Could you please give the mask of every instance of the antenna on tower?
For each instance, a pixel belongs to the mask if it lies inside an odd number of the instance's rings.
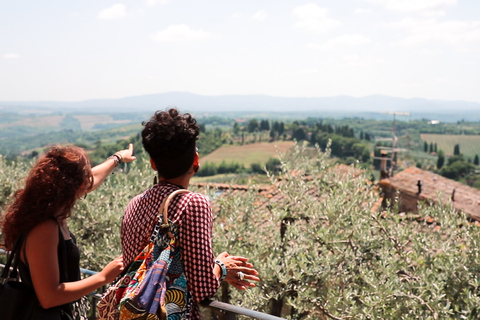
[[[396,165],[396,154],[399,152],[407,151],[407,155],[409,156],[410,142],[410,137],[407,133],[407,149],[397,148],[398,138],[396,134],[396,116],[398,115],[407,116],[411,117],[411,113],[403,112],[379,112],[386,114],[393,114],[393,120],[391,132],[392,138],[375,139],[378,141],[391,141],[391,147],[380,146],[375,148],[381,149],[382,157],[374,157],[374,159],[379,159],[382,161],[380,171],[381,169],[381,177],[387,175],[389,177],[393,176]],[[382,170],[386,172],[386,163],[389,159],[390,163],[390,168],[387,173],[382,173]],[[390,153],[390,157],[388,157],[388,153]]]

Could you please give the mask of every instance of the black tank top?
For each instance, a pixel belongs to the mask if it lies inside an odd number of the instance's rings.
[[[60,282],[71,282],[80,280],[80,269],[79,265],[80,259],[80,252],[76,244],[76,239],[72,233],[70,232],[71,239],[65,240],[59,227],[59,243],[57,251],[58,253],[58,259],[60,275]],[[33,286],[27,259],[24,263],[20,258],[18,269],[22,282]],[[67,304],[60,307],[69,314],[71,314],[70,305]],[[25,246],[23,246],[23,255],[26,260],[25,250]]]

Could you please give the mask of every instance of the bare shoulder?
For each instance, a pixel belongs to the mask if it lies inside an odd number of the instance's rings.
[[[30,232],[28,236],[29,242],[33,241],[37,241],[41,242],[50,241],[58,242],[58,226],[57,222],[51,219],[42,222],[35,226]]]
[[[30,266],[34,265],[38,266],[38,261],[55,260],[59,238],[58,233],[58,224],[53,220],[48,220],[40,223],[33,228],[29,233],[26,239],[25,245],[26,253]]]

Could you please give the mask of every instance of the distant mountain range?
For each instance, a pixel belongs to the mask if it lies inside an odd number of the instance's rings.
[[[317,117],[367,117],[382,118],[387,112],[411,113],[411,119],[417,119],[424,118],[445,121],[458,121],[463,119],[470,121],[480,121],[480,103],[461,101],[428,100],[419,98],[407,99],[378,95],[356,98],[347,96],[325,97],[275,97],[263,95],[236,95],[206,96],[183,92],[170,92],[165,93],[128,97],[117,99],[102,99],[73,102],[43,101],[28,101],[20,102],[4,101],[0,102],[0,112],[31,113],[59,112],[64,113],[134,113],[143,112],[150,113],[156,110],[174,106],[185,112],[191,112],[195,114],[206,113],[217,113],[226,115],[267,113]],[[391,119],[392,115],[386,116]]]

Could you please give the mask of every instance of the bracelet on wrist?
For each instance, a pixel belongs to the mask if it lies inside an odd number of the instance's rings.
[[[123,161],[123,155],[121,153],[117,152],[118,153],[113,154],[119,158],[119,162],[122,163]]]
[[[220,268],[222,273],[220,279],[218,280],[222,281],[226,278],[227,272],[226,266],[225,266],[223,262],[219,260],[215,260],[215,264],[217,264]]]
[[[115,154],[113,155],[112,155],[106,159],[110,159],[114,160],[115,164],[115,167],[117,167],[121,161],[121,159],[119,155]]]

